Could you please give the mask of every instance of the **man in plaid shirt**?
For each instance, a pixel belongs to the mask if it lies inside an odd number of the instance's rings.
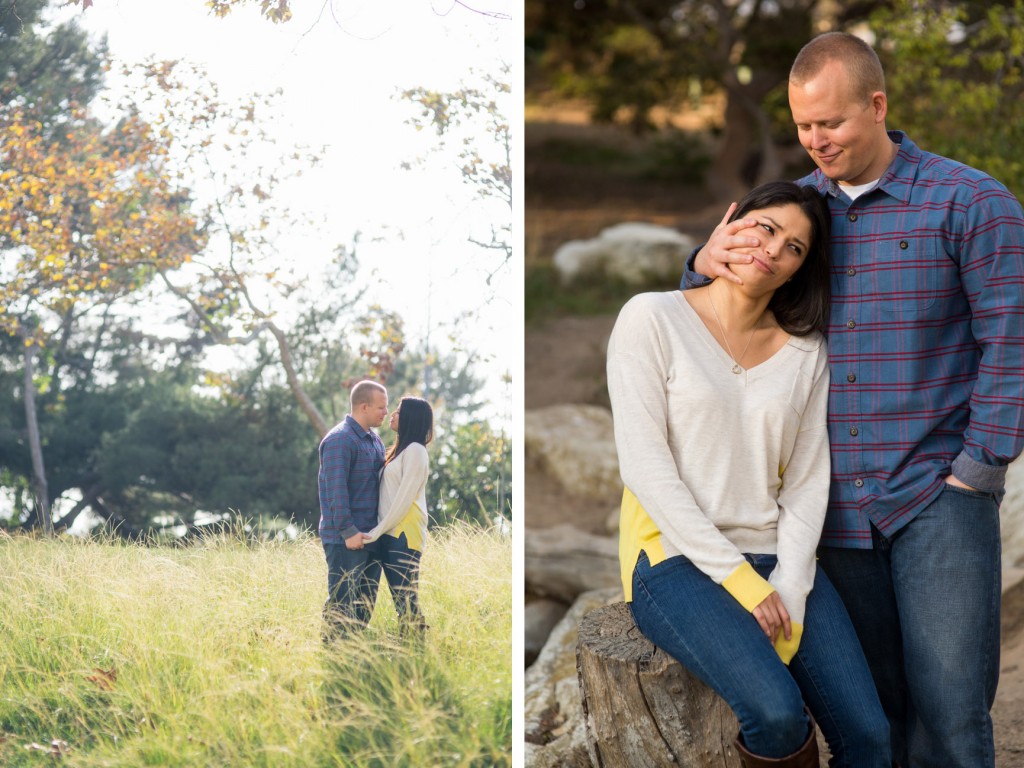
[[[789,100],[799,139],[819,168],[799,182],[817,187],[832,211],[832,304],[828,338],[831,373],[829,427],[832,479],[829,506],[819,555],[821,565],[843,597],[869,661],[891,728],[894,761],[902,766],[994,767],[991,710],[999,674],[1000,541],[998,513],[1007,466],[1024,448],[1024,211],[1006,187],[978,170],[919,149],[905,134],[885,129],[887,105],[882,67],[870,46],[850,34],[829,33],[813,39],[799,54],[790,73]],[[739,281],[728,266],[751,259],[730,249],[748,246],[748,239],[735,233],[754,223],[745,220],[719,226],[684,275],[683,288],[706,282],[704,275]]]
[[[364,543],[366,533],[376,526],[378,519],[379,479],[384,463],[385,450],[382,440],[372,429],[382,424],[387,414],[388,398],[386,389],[376,381],[361,381],[352,388],[350,395],[350,413],[324,437],[319,447],[319,496],[321,512],[319,531],[328,565],[328,596],[324,606],[325,630],[324,639],[328,640],[351,627],[365,627],[371,617],[380,581],[381,565],[376,543]]]

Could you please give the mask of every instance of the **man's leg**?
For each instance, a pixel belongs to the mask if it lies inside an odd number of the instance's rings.
[[[1001,578],[998,506],[991,494],[970,491],[947,485],[937,499],[894,537],[891,556],[894,585],[901,618],[907,682],[917,715],[908,735],[910,765],[922,768],[984,768],[994,766],[994,745],[990,710],[994,700],[999,672],[1000,595]]]
[[[372,602],[367,608],[367,601],[371,591],[370,586],[374,570],[379,582],[380,566],[372,557],[374,551],[366,547],[359,550],[349,550],[343,541],[342,543],[323,543],[327,564],[328,595],[324,605],[324,640],[329,640],[355,629],[360,629],[366,626],[372,613]],[[372,599],[376,597],[376,584],[372,584]]]
[[[805,701],[827,741],[833,758],[830,766],[853,768],[891,768],[891,743],[887,718],[881,706],[872,677],[850,620],[841,599],[820,567],[816,572],[814,586],[807,599],[803,637],[798,651],[788,667],[799,686]]]
[[[383,564],[382,559],[382,550],[379,540],[365,545],[361,551],[365,553],[367,560],[359,572],[357,583],[356,610],[358,619],[362,626],[366,626],[371,620],[379,588]]]
[[[907,724],[913,713],[905,679],[900,617],[891,575],[891,543],[873,529],[873,549],[867,550],[826,547],[819,548],[819,563],[840,596],[850,617],[871,671],[883,709],[889,721],[893,761],[907,767]]]

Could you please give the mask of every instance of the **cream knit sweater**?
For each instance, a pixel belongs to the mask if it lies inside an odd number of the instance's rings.
[[[383,468],[380,483],[378,525],[370,532],[368,541],[376,540],[382,535],[390,535],[399,538],[404,531],[410,549],[421,551],[426,537],[428,520],[426,496],[426,485],[429,474],[429,459],[426,447],[419,443],[411,443],[393,460]]]
[[[793,337],[768,360],[739,374],[732,373],[733,361],[679,291],[636,295],[622,308],[609,341],[607,370],[620,472],[626,488],[620,532],[620,550],[626,599],[631,599],[632,569],[642,548],[653,564],[681,553],[751,611],[774,589],[778,592],[794,623],[802,625],[806,598],[813,584],[816,551],[827,505],[830,470],[826,410],[829,381],[826,346],[820,335]],[[777,554],[779,563],[767,582],[757,575],[742,554]]]

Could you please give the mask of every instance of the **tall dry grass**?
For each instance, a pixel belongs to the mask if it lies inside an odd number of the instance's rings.
[[[325,648],[320,641],[320,613],[326,587],[323,549],[314,537],[292,542],[248,544],[234,537],[217,537],[183,548],[8,537],[0,538],[0,766],[52,765],[57,752],[61,764],[86,768],[132,766],[367,766],[503,766],[511,764],[511,544],[506,536],[469,527],[454,527],[432,535],[423,557],[421,602],[431,628],[424,643],[402,642],[388,592],[384,585],[368,631]]]

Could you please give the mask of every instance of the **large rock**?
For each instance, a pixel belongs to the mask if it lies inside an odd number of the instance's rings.
[[[581,595],[553,631],[535,663],[525,671],[524,698],[525,768],[590,768],[591,762],[588,751],[582,705],[578,685],[576,662],[577,631],[583,616],[592,610],[622,600],[621,589],[592,590]]]
[[[529,529],[526,533],[524,547],[524,578],[528,591],[537,595],[571,603],[582,593],[621,585],[618,545],[618,537],[601,536],[582,531],[572,526],[563,524],[554,527]]]
[[[655,280],[677,283],[682,274],[689,254],[698,244],[693,238],[670,228],[650,223],[627,222],[605,229],[595,239],[570,241],[557,248],[552,260],[564,284],[570,284],[582,276],[605,276],[622,280],[628,284],[638,285]]]
[[[1004,566],[1024,566],[1024,456],[1013,462],[1008,469],[1006,479],[1006,493],[1001,505],[1002,561]]]
[[[600,406],[576,404],[565,404],[527,410],[525,416],[525,451],[543,470],[556,479],[571,494],[602,501],[605,505],[619,501],[623,492],[613,434],[611,411]]]
[[[565,615],[569,606],[561,601],[543,598],[529,602],[525,605],[523,613],[524,639],[524,651],[527,666],[533,663],[546,643],[553,629]]]

